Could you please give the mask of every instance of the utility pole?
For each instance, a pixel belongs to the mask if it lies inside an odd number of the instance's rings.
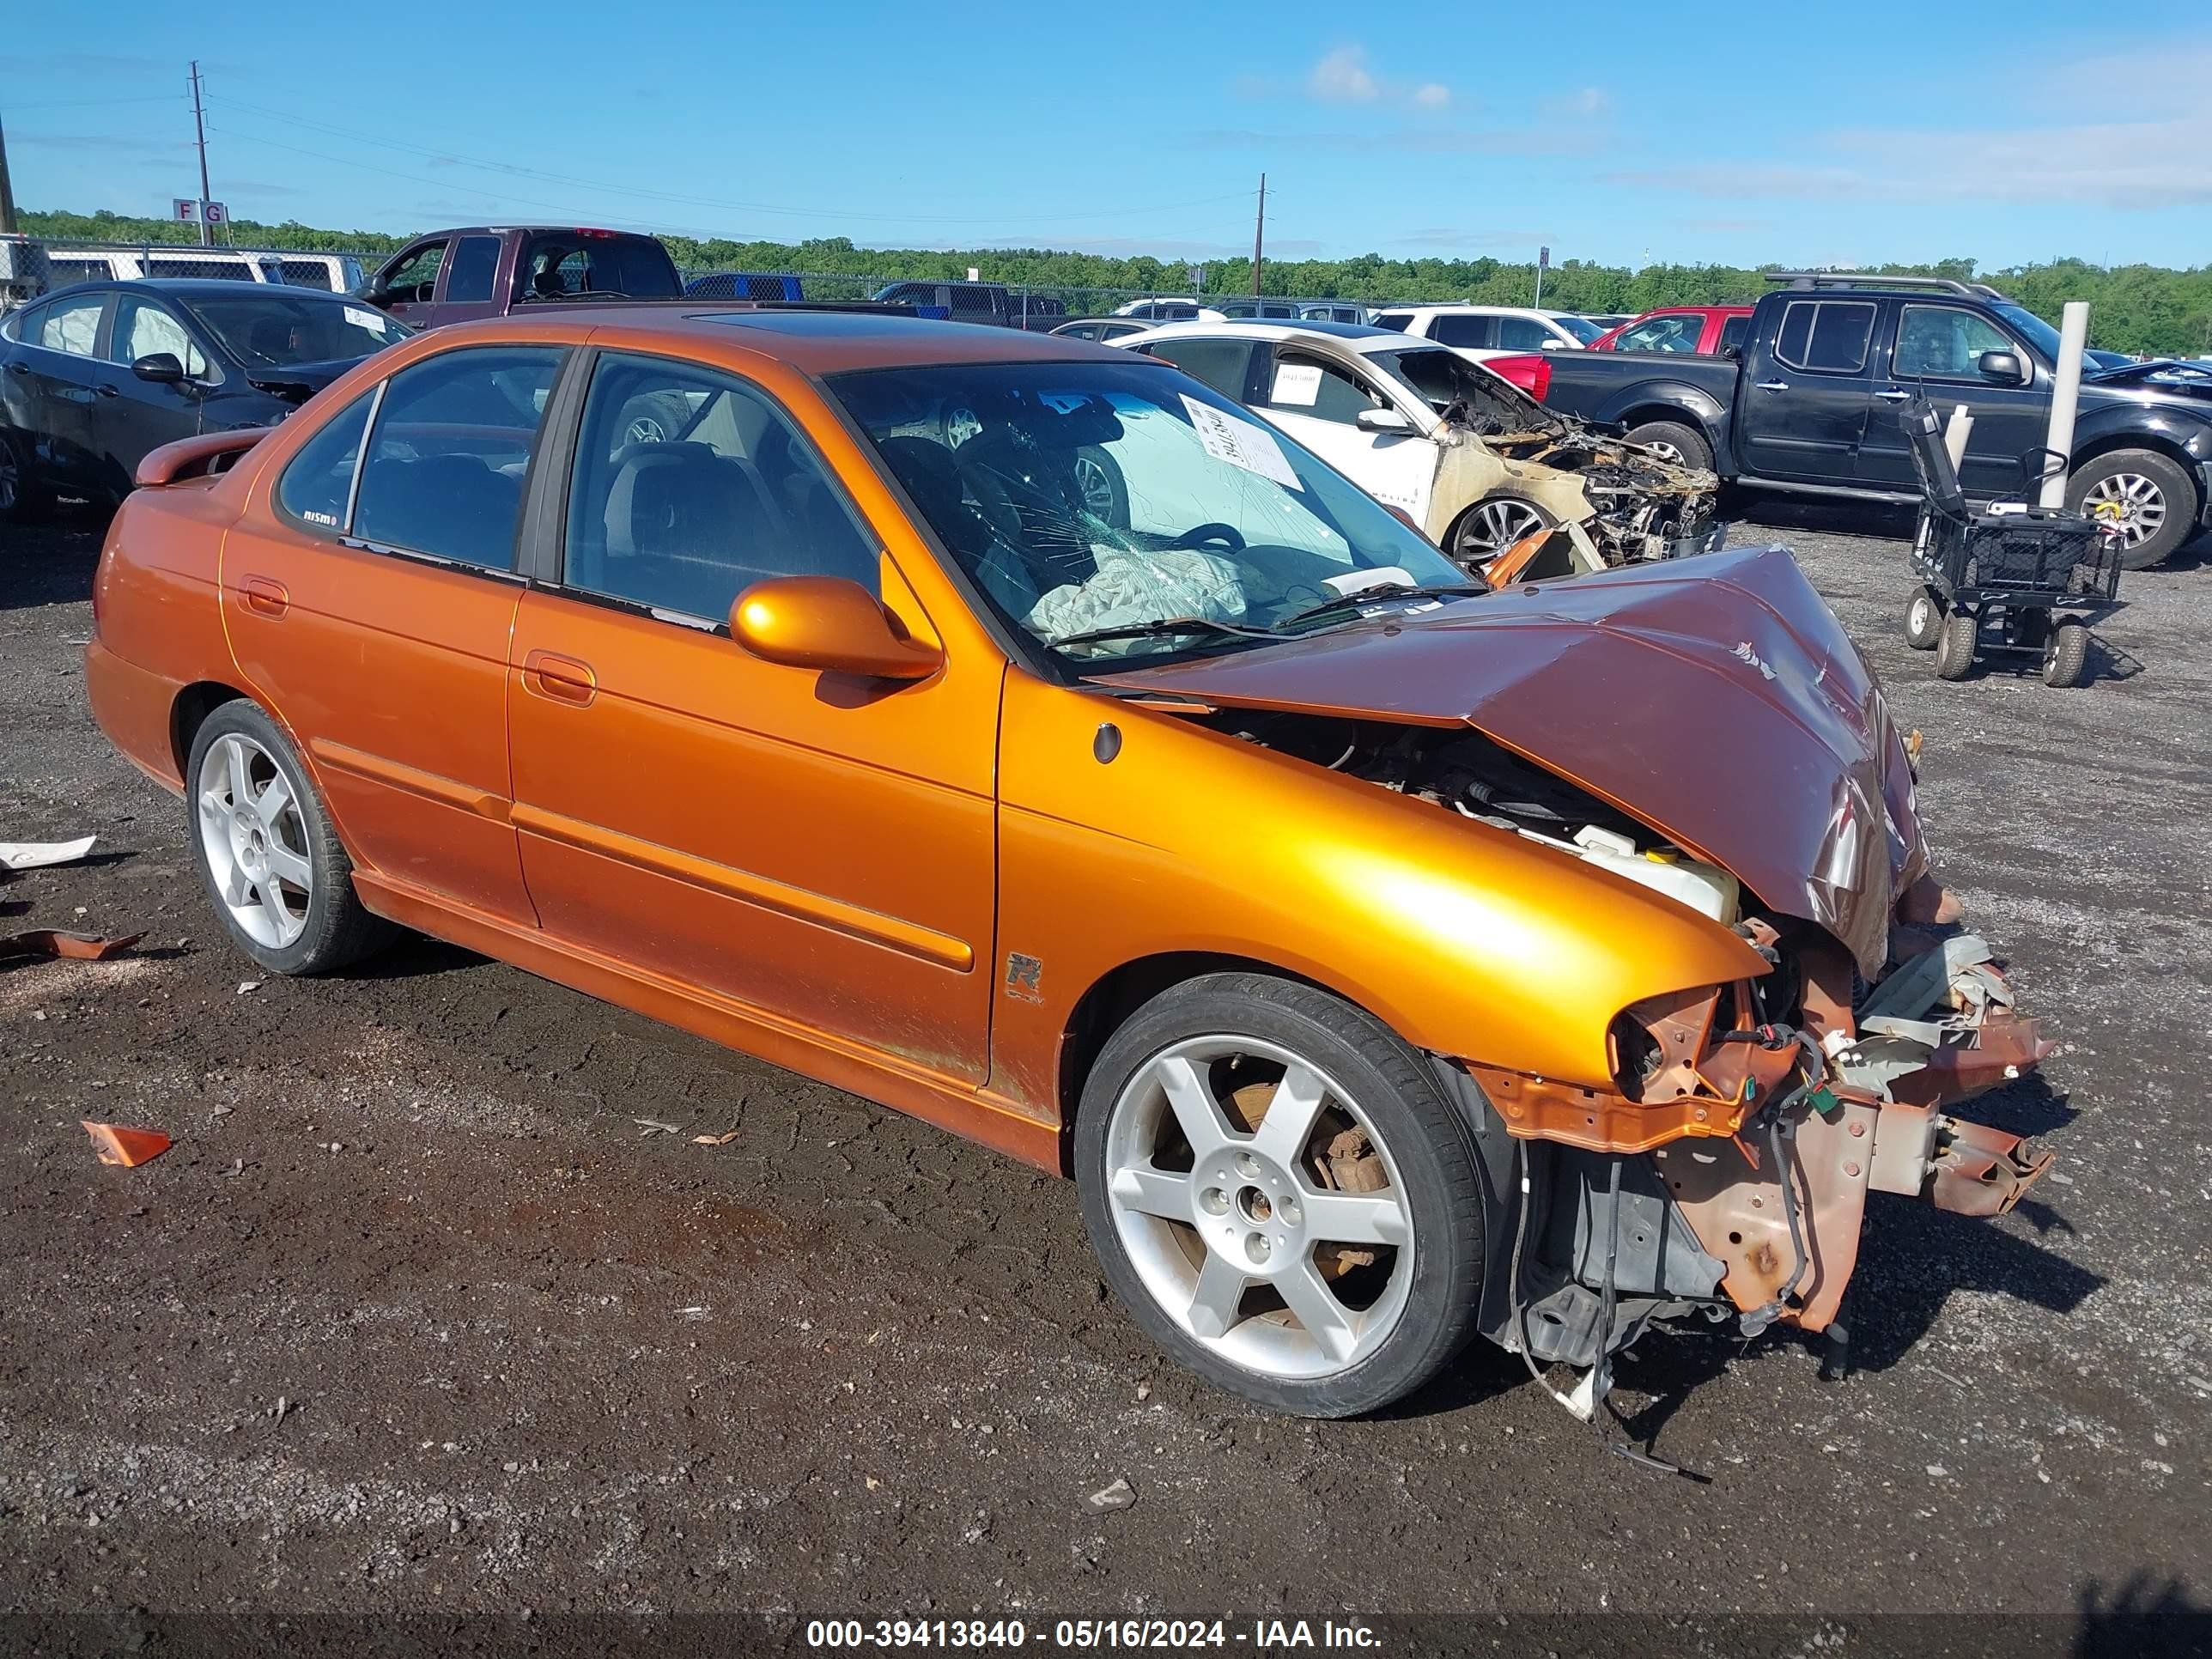
[[[207,204],[210,196],[203,109],[201,98],[202,82],[196,59],[191,64],[191,82],[194,101],[194,111],[200,178],[199,240],[203,246],[212,245],[211,228],[207,222]]]
[[[1255,297],[1261,294],[1261,276],[1266,194],[1266,173],[1261,174],[1252,267],[1252,293]]]
[[[5,150],[4,131],[0,131],[0,234],[15,234],[17,229],[16,214]]]

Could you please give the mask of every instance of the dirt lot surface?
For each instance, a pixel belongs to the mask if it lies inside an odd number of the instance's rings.
[[[2202,1604],[2212,1593],[2212,1166],[2201,1076],[2212,972],[2212,556],[2129,578],[2090,691],[2057,692],[2003,669],[1947,685],[1899,637],[1905,582],[1896,521],[1772,513],[1736,538],[1785,540],[1881,667],[1901,722],[1927,733],[1922,794],[1940,866],[2065,1045],[2042,1078],[1984,1102],[1982,1115],[2045,1136],[2064,1161],[2020,1214],[1982,1224],[1879,1196],[1862,1270],[1857,1376],[1824,1386],[1808,1344],[1650,1341],[1626,1364],[1621,1405],[1658,1452],[1709,1479],[1654,1475],[1607,1455],[1500,1353],[1471,1351],[1442,1384],[1388,1419],[1327,1425],[1268,1419],[1170,1369],[1103,1294],[1069,1188],[890,1113],[438,943],[414,942],[355,978],[266,981],[223,942],[185,863],[182,809],[115,757],[87,715],[80,665],[97,526],[0,533],[0,837],[100,836],[94,860],[0,887],[5,923],[146,934],[127,959],[0,970],[0,1611],[414,1608],[1198,1614],[1266,1611],[2038,1612]],[[136,1171],[96,1164],[79,1118],[161,1127],[175,1148]],[[1134,1506],[1100,1515],[1085,1499],[1121,1477]]]

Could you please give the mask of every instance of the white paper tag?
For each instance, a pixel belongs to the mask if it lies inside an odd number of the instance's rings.
[[[343,307],[344,316],[349,322],[359,327],[374,331],[381,331],[387,320],[384,314],[377,311],[349,305]]]
[[[1310,408],[1316,404],[1323,373],[1318,365],[1285,363],[1277,366],[1270,400],[1275,405]]]
[[[1389,566],[1352,571],[1324,578],[1324,584],[1341,594],[1350,596],[1379,586],[1395,585],[1414,586],[1419,585],[1411,573],[1401,567]]]
[[[1272,434],[1262,427],[1230,416],[1180,393],[1203,447],[1210,455],[1295,490],[1304,488]]]

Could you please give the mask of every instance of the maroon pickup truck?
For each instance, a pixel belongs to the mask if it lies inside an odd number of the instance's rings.
[[[419,328],[497,316],[538,303],[617,298],[671,300],[682,297],[684,287],[666,247],[652,236],[602,229],[527,226],[466,228],[441,231],[418,238],[387,261],[356,296]]]

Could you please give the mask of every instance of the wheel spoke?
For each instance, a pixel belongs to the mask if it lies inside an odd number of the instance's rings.
[[[211,788],[203,790],[198,796],[199,811],[204,823],[211,828],[220,830],[226,830],[228,811],[227,804],[217,792]]]
[[[234,737],[223,738],[226,771],[232,805],[241,807],[249,805],[252,799],[250,781],[248,760],[243,744]]]
[[[1153,1071],[1194,1153],[1201,1156],[1223,1146],[1227,1139],[1227,1125],[1205,1076],[1190,1060],[1179,1055],[1167,1055],[1154,1062]]]
[[[261,895],[254,882],[234,860],[223,875],[222,890],[226,902],[234,909],[242,908],[250,902],[261,902]]]
[[[283,773],[274,771],[270,783],[253,801],[254,811],[273,836],[282,816],[293,799],[290,788]]]
[[[270,874],[305,891],[310,890],[312,872],[308,860],[272,840],[265,848],[265,860]]]
[[[1188,1223],[1194,1219],[1190,1176],[1147,1168],[1125,1167],[1115,1174],[1111,1186],[1113,1198],[1122,1208],[1140,1213]]]
[[[1286,1069],[1276,1089],[1253,1140],[1255,1148],[1287,1167],[1298,1168],[1327,1092],[1327,1085],[1310,1067],[1295,1065]]]
[[[1323,1351],[1340,1362],[1349,1358],[1356,1340],[1350,1312],[1338,1301],[1316,1267],[1310,1261],[1302,1262],[1273,1281],[1294,1316]]]
[[[1225,1258],[1209,1249],[1201,1266],[1188,1310],[1189,1322],[1194,1333],[1202,1338],[1213,1339],[1225,1335],[1238,1319],[1238,1309],[1249,1276]]]
[[[1308,1234],[1316,1239],[1342,1243],[1405,1244],[1411,1234],[1404,1208],[1394,1193],[1364,1194],[1314,1192],[1303,1197]]]

